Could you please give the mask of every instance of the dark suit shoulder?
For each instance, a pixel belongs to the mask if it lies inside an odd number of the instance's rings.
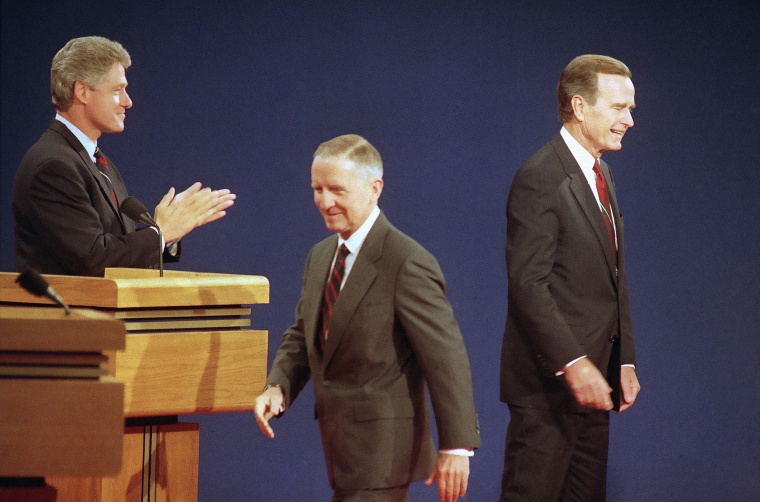
[[[514,176],[510,189],[508,203],[518,200],[533,206],[541,200],[545,203],[556,195],[561,188],[569,183],[573,177],[581,177],[582,173],[572,154],[559,133],[526,160]]]
[[[13,200],[24,200],[28,196],[30,188],[41,175],[48,179],[54,179],[62,181],[89,177],[88,168],[72,145],[60,133],[48,128],[42,135],[28,150],[22,159],[15,176],[13,190]]]
[[[515,176],[516,179],[524,179],[541,180],[545,182],[553,179],[560,180],[565,177],[563,166],[562,152],[558,149],[559,145],[556,144],[555,139],[544,145],[527,159],[522,165]]]
[[[315,257],[325,253],[334,253],[336,249],[338,240],[336,234],[333,234],[313,245],[308,254],[307,261],[311,261]]]
[[[393,261],[402,261],[411,256],[417,256],[435,260],[433,256],[430,252],[414,239],[398,229],[393,225],[382,215],[376,224],[384,234],[382,252],[384,259],[389,259]]]

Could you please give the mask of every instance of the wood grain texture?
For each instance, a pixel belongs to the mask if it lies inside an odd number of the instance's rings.
[[[120,471],[123,428],[123,407],[124,385],[109,376],[96,380],[41,379],[0,379],[0,476],[89,475],[115,475]]]
[[[253,410],[253,401],[265,383],[267,354],[267,331],[230,331],[226,332],[184,332],[153,334],[131,334],[127,336],[126,350],[115,355],[115,377],[125,383],[125,416],[130,417],[240,411]]]

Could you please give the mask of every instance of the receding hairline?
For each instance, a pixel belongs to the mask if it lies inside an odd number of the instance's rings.
[[[336,160],[346,162],[349,167],[353,170],[360,171],[373,178],[382,179],[383,173],[382,159],[376,148],[366,139],[356,134],[345,134],[321,143],[315,151],[313,155],[313,160]]]

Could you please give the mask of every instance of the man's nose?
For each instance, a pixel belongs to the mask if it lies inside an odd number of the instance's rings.
[[[628,128],[633,127],[634,123],[631,110],[626,109],[628,110],[625,110],[625,114],[622,121]]]
[[[317,206],[322,210],[326,210],[333,206],[334,201],[333,197],[331,197],[329,193],[324,192],[317,196]]]
[[[127,90],[123,91],[123,94],[120,105],[126,109],[131,108],[132,104],[132,100],[126,91]]]

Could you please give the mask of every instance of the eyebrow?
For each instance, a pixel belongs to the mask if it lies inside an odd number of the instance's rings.
[[[632,110],[636,107],[635,103],[634,103],[631,105],[630,106],[623,102],[618,102],[616,103],[612,103],[611,106],[613,107],[617,107],[628,108]]]

